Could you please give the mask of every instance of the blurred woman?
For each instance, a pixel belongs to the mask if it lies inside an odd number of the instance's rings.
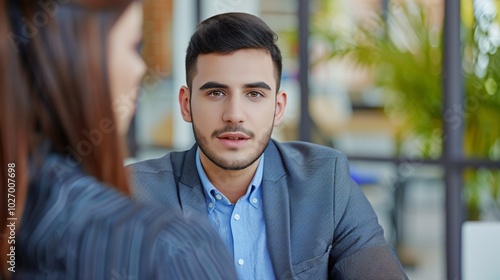
[[[235,279],[235,274],[231,259],[222,244],[208,224],[183,219],[168,209],[136,205],[127,196],[130,191],[123,165],[122,139],[135,108],[135,102],[145,66],[137,51],[137,45],[141,39],[141,4],[130,0],[3,0],[0,4],[0,37],[5,39],[0,40],[0,130],[1,203],[0,216],[2,235],[1,244],[2,276],[18,279]]]

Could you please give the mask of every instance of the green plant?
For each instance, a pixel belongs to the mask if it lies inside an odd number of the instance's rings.
[[[399,5],[392,5],[386,17],[381,14],[367,24],[359,24],[347,32],[334,31],[317,23],[313,34],[331,46],[329,52],[318,61],[323,62],[336,58],[348,59],[359,67],[369,67],[373,72],[375,85],[385,93],[386,100],[384,107],[386,114],[397,123],[399,128],[398,139],[399,146],[410,136],[418,142],[419,152],[422,157],[438,158],[441,154],[443,118],[442,103],[442,27],[426,6],[407,1]],[[495,13],[480,11],[480,7],[475,7],[475,15],[467,17],[467,23],[462,26],[465,99],[466,108],[454,108],[444,114],[444,119],[451,120],[461,114],[465,118],[464,135],[464,153],[466,157],[500,159],[500,126],[496,124],[500,117],[500,51],[496,51],[500,43],[493,32],[500,32]],[[466,183],[465,194],[468,207],[469,219],[474,220],[480,219],[485,209],[495,209],[496,218],[500,218],[500,172],[496,170],[468,170],[465,175]]]

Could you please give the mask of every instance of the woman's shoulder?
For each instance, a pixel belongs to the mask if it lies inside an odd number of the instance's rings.
[[[131,224],[135,227],[148,227],[153,228],[158,224],[181,222],[175,218],[180,214],[176,210],[134,203],[131,198],[119,192],[115,189],[83,171],[78,165],[73,165],[60,155],[47,158],[34,184],[30,189],[38,194],[45,194],[45,208],[50,209],[51,216],[57,215],[56,211],[63,213],[66,221],[71,224],[72,228],[78,228],[79,225],[88,227],[87,223],[98,225],[108,225],[117,228]]]
[[[180,274],[195,278],[207,278],[208,274],[220,279],[232,278],[233,274],[232,262],[222,243],[206,220],[186,219],[178,210],[163,206],[140,205],[103,183],[88,175],[79,168],[68,165],[64,158],[59,156],[47,159],[37,181],[38,195],[44,193],[42,200],[31,200],[36,206],[31,209],[28,226],[32,232],[38,233],[37,244],[49,252],[51,243],[57,242],[59,246],[57,255],[62,257],[69,267],[87,267],[88,273],[80,271],[78,276],[82,279],[93,278],[97,275],[110,278],[115,273],[137,276],[137,279],[154,279],[169,276],[175,278]]]

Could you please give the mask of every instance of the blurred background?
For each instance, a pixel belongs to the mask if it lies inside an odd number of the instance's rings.
[[[500,95],[500,54],[497,50],[500,43],[499,0],[465,0],[447,1],[460,9],[460,45],[447,47],[444,19],[446,10],[445,0],[147,0],[143,0],[144,14],[144,37],[141,51],[149,68],[144,80],[136,114],[128,135],[128,162],[160,157],[167,151],[188,149],[194,142],[190,125],[182,120],[177,100],[179,87],[185,84],[184,56],[188,41],[198,22],[215,14],[232,11],[248,12],[260,16],[280,36],[278,41],[283,57],[282,87],[288,94],[289,102],[283,123],[274,130],[273,138],[283,141],[304,140],[336,148],[346,153],[350,159],[352,177],[363,189],[376,211],[388,239],[393,245],[410,279],[450,279],[450,270],[459,270],[452,262],[460,258],[460,226],[463,221],[500,221]],[[460,72],[458,92],[443,91],[444,56],[452,47],[458,48],[461,54],[460,69],[448,69]],[[454,145],[457,157],[449,157],[449,145]],[[445,102],[454,96],[459,96],[460,103]],[[458,205],[455,212],[450,205]]]

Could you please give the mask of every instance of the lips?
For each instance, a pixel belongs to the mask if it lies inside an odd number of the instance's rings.
[[[230,149],[235,149],[242,148],[247,142],[250,138],[246,134],[240,133],[223,133],[219,135],[218,134],[217,138],[219,141],[225,148]]]
[[[223,133],[219,135],[216,137],[220,139],[237,140],[248,140],[250,137],[242,133]]]

